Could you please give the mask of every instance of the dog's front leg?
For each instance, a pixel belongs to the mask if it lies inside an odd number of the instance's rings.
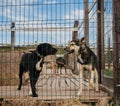
[[[99,91],[98,78],[98,73],[96,69],[95,69],[94,73],[95,71],[95,87],[96,91]]]
[[[79,82],[79,90],[77,94],[78,96],[82,95],[82,88],[83,90],[82,84],[82,80],[83,82],[82,77],[82,71],[80,69],[80,73]]]
[[[82,95],[82,91],[83,87],[82,83],[83,81],[83,73],[82,66],[80,66],[80,70],[79,79],[79,90],[77,94],[78,96]]]
[[[46,65],[48,64],[44,63],[43,66],[42,71],[44,79],[45,78],[47,73],[46,74],[47,70],[46,72],[47,66]]]
[[[91,71],[90,84],[92,87],[93,89],[94,87],[94,70],[89,70]]]
[[[33,98],[34,97],[38,97],[37,93],[36,92],[35,83],[34,85],[35,81],[34,83],[34,78],[30,78],[30,82],[32,93]]]
[[[36,70],[40,71],[42,67],[40,67],[41,61],[42,63],[43,58],[42,58],[37,62],[36,66]]]
[[[81,56],[81,54],[79,54],[78,57],[78,62],[81,64],[85,63],[84,62]]]
[[[40,71],[35,71],[35,77],[34,78],[35,82],[34,82],[36,86],[37,81],[39,77]],[[29,93],[30,97],[32,94],[32,90],[30,86]],[[36,87],[35,87],[35,91],[37,91]]]
[[[20,64],[19,69],[19,83],[18,90],[21,90],[22,82],[22,78],[24,70],[25,70],[23,66],[21,65],[23,64]]]

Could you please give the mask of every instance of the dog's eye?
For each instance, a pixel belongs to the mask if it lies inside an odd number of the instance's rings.
[[[82,48],[85,48],[85,45],[81,45]]]

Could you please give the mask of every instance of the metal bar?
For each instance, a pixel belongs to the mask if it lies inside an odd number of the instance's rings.
[[[97,2],[97,0],[94,0],[90,7],[88,11],[88,13],[90,13]]]
[[[102,83],[102,79],[103,71],[105,66],[104,62],[105,64],[104,59],[104,15],[103,11],[104,7],[103,8],[104,2],[104,0],[97,0],[97,50],[98,64],[99,79],[99,83]]]
[[[97,2],[97,0],[93,0],[95,1],[93,2],[88,10],[88,15],[90,13]],[[78,32],[79,30],[83,24],[84,23],[84,19],[78,27]]]
[[[120,87],[117,86],[120,84],[120,31],[119,33],[120,27],[120,0],[112,0],[113,6],[113,54],[114,52],[113,59],[114,60],[113,63],[114,77],[114,101],[116,105],[117,106],[118,101],[119,103],[120,97]]]
[[[5,31],[3,30],[8,31],[71,31],[69,30],[74,31],[78,31],[78,28],[66,27],[35,27],[37,28],[33,27],[16,27],[11,29],[6,27],[5,28],[1,28],[0,31]]]
[[[111,57],[110,46],[110,35],[108,35],[108,67],[110,70],[111,67],[111,63],[110,65],[111,61]]]
[[[107,32],[106,31],[104,35],[107,36],[112,29],[111,27]]]

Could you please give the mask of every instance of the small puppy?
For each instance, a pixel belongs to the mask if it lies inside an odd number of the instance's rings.
[[[45,78],[47,72],[46,71],[48,64],[50,68],[51,67],[53,74],[52,72],[53,76],[56,76],[56,72],[57,74],[59,69],[60,69],[60,74],[62,74],[61,69],[62,68],[63,68],[66,63],[65,59],[62,57],[57,57],[54,55],[50,55],[46,57],[52,57],[50,58],[51,60],[46,59],[44,62],[43,68],[42,72]]]

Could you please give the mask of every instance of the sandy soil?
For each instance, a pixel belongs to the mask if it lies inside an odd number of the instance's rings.
[[[24,53],[30,51],[28,50],[26,51],[6,51],[0,52],[0,86],[10,85],[14,85],[18,84],[18,78],[19,66],[20,60],[22,56]],[[55,56],[50,55],[52,56],[47,56],[45,59],[45,61],[55,61]],[[48,67],[50,67],[49,65],[51,65],[52,64],[48,64],[48,65]]]

